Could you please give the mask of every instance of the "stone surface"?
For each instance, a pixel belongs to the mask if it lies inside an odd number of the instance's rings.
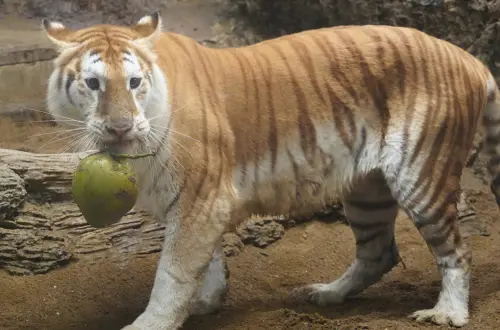
[[[265,247],[282,238],[285,232],[283,225],[272,219],[265,219],[250,219],[246,224],[246,225],[237,229],[237,232],[241,239],[243,243],[248,244],[253,244],[253,245],[261,248]]]
[[[88,225],[74,203],[62,203],[39,205],[28,203],[10,224],[7,229],[0,225],[0,266],[13,275],[43,273],[79,259],[88,259],[94,262],[110,261],[120,263],[134,256],[139,256],[160,251],[163,240],[163,226],[159,225],[147,214],[133,210],[118,223],[107,228],[97,229]]]
[[[44,35],[41,29],[41,19],[36,19],[32,20],[20,17],[17,14],[0,18],[0,67],[24,63],[31,63],[41,61],[51,60],[56,56],[56,52],[53,48],[51,43]]]
[[[222,246],[224,254],[226,257],[235,256],[239,254],[244,247],[244,245],[241,239],[237,234],[233,233],[227,233],[223,238]]]
[[[53,67],[52,60],[57,55],[50,43],[40,30],[40,20],[29,20],[14,16],[0,18],[0,115],[10,115],[15,114],[22,109],[40,109],[45,108],[45,94],[48,78]]]
[[[235,12],[240,20],[246,22],[245,26],[239,27],[235,32],[247,35],[250,28],[256,34],[264,38],[274,37],[303,30],[331,26],[358,24],[362,25],[367,24],[405,26],[416,28],[432,35],[449,41],[469,51],[486,62],[495,75],[500,75],[500,52],[498,20],[500,16],[500,0],[395,0],[391,1],[383,0],[301,0],[279,1],[257,0],[228,0],[233,6]]]
[[[85,154],[51,154],[51,155],[31,153],[7,149],[0,149],[0,163],[4,164],[24,180],[26,190],[28,195],[27,198],[33,201],[42,202],[52,201],[52,202],[72,200],[71,187],[71,183],[73,172],[79,162],[79,158],[84,157]]]
[[[8,167],[0,163],[0,228],[2,220],[9,220],[17,213],[20,206],[24,203],[26,192],[24,185],[24,181],[13,171]]]

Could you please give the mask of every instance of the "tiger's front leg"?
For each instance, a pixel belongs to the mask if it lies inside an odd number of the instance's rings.
[[[192,303],[197,301],[197,294],[202,287],[205,274],[210,273],[209,265],[216,247],[222,236],[229,217],[228,213],[220,210],[227,210],[228,208],[220,205],[227,203],[223,200],[213,202],[213,209],[219,210],[210,214],[204,214],[204,206],[194,205],[189,216],[169,217],[165,235],[165,239],[158,266],[150,299],[144,312],[130,325],[126,326],[123,330],[174,330],[179,329],[192,310]]]
[[[189,315],[204,315],[213,313],[217,311],[221,308],[223,300],[228,290],[227,282],[228,272],[224,259],[221,243],[218,243],[211,260],[203,276],[203,283],[200,290],[194,297],[190,304],[189,311]]]

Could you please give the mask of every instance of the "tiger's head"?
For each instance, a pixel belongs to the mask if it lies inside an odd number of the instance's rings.
[[[77,123],[85,126],[86,133],[99,149],[111,149],[116,152],[133,152],[148,144],[151,131],[150,119],[156,118],[163,122],[168,122],[168,95],[165,76],[156,63],[155,44],[162,33],[162,22],[159,13],[142,17],[134,26],[98,25],[78,30],[72,30],[60,23],[44,19],[42,23],[43,29],[50,40],[58,49],[58,56],[54,62],[54,69],[49,79],[47,94],[47,105],[49,110],[60,124],[73,126]]]

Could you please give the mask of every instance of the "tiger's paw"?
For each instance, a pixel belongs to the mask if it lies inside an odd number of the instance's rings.
[[[468,322],[468,316],[455,313],[447,313],[438,309],[434,308],[435,309],[429,309],[417,311],[408,316],[418,322],[430,322],[439,325],[448,325],[456,327],[461,327],[465,326]]]
[[[345,297],[337,292],[336,290],[332,289],[331,284],[323,284],[313,284],[298,288],[292,291],[291,296],[292,299],[297,301],[304,302],[308,302],[318,306],[322,307],[333,304],[337,304],[342,303],[345,299]]]
[[[202,299],[201,299],[190,305],[189,310],[189,314],[192,315],[204,315],[213,314],[219,311],[222,307],[222,305],[221,300],[217,300],[209,301]]]

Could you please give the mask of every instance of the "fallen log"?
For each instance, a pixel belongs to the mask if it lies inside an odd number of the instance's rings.
[[[72,153],[56,154],[41,154],[25,152],[8,149],[0,149],[0,163],[2,163],[15,173],[24,181],[27,194],[28,200],[39,202],[60,202],[72,200],[71,191],[71,183],[73,172],[81,158],[85,156],[85,153],[77,154]]]
[[[0,212],[0,266],[13,274],[30,274],[43,273],[66,264],[70,261],[89,257],[97,263],[104,259],[124,262],[133,255],[144,255],[160,251],[163,238],[163,227],[145,212],[133,210],[118,223],[106,228],[96,229],[88,225],[72,200],[71,189],[72,174],[83,154],[37,154],[7,149],[0,149]]]

